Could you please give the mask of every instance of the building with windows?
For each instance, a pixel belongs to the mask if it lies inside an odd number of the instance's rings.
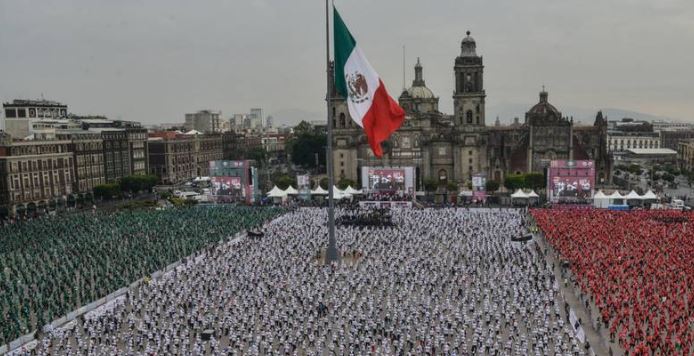
[[[16,99],[11,102],[3,103],[4,121],[5,132],[17,139],[22,139],[31,135],[32,122],[42,119],[56,119],[68,117],[68,106],[54,101],[42,100],[26,100]]]
[[[657,149],[661,147],[661,143],[660,134],[654,130],[653,125],[646,121],[640,120],[636,120],[629,118],[624,118],[619,121],[610,121],[608,125],[607,135],[608,145],[608,152],[615,153],[625,152],[631,149]]]
[[[0,139],[0,216],[13,216],[43,212],[48,209],[64,206],[75,199],[73,188],[74,174],[74,160],[73,153],[69,150],[70,140],[39,140],[13,141],[6,135]]]
[[[59,130],[56,133],[56,139],[70,142],[68,149],[73,154],[74,170],[73,174],[74,180],[73,187],[73,191],[77,193],[82,193],[92,196],[94,187],[106,183],[103,146],[103,141],[100,133],[81,130]]]
[[[106,183],[117,183],[123,177],[131,175],[131,162],[128,135],[126,130],[118,128],[90,128],[89,131],[99,133],[103,142],[103,160]]]
[[[342,97],[335,89],[328,95],[334,130],[333,143],[334,177],[360,181],[360,168],[367,166],[410,166],[415,168],[417,189],[421,189],[421,182],[426,179],[436,180],[443,188],[450,182],[461,185],[470,183],[473,175],[484,174],[490,179],[502,182],[507,174],[537,172],[542,174],[552,159],[595,160],[598,183],[607,183],[610,178],[611,161],[607,151],[607,122],[599,112],[592,126],[575,125],[572,118],[566,117],[548,101],[548,92],[543,89],[539,96],[539,102],[529,109],[523,122],[506,126],[500,124],[487,127],[485,106],[487,94],[484,87],[484,68],[482,56],[477,54],[476,42],[468,33],[461,43],[460,52],[453,62],[454,73],[453,114],[445,114],[440,111],[438,97],[427,87],[424,79],[422,62],[418,60],[415,66],[415,77],[410,88],[403,91],[398,102],[407,114],[403,125],[383,146],[385,155],[381,160],[374,157],[362,129],[354,123],[350,116],[347,101],[352,99]]]
[[[195,144],[194,137],[182,135],[175,132],[167,131],[150,133],[148,138],[149,154],[149,173],[159,177],[162,184],[172,185],[182,183],[197,176],[197,167],[195,153]]]
[[[60,118],[67,117],[68,113],[68,106],[58,102],[46,100],[26,100],[16,99],[11,102],[5,103],[3,105],[4,112],[7,119],[24,118],[34,119],[45,118]]]
[[[144,175],[148,174],[148,134],[147,129],[140,127],[130,127],[125,129],[128,142],[128,147],[130,163],[130,175]]]
[[[193,113],[185,114],[185,121],[184,126],[187,131],[195,130],[200,132],[207,133],[217,133],[221,132],[221,127],[220,120],[221,112],[216,112],[208,110],[203,110]]]
[[[694,170],[694,140],[689,140],[680,142],[678,147],[677,154],[677,158],[680,169],[690,171]]]
[[[209,176],[209,161],[223,160],[223,139],[221,134],[215,134],[211,135],[195,135],[194,139],[195,145],[194,147],[196,167],[196,176]]]
[[[694,129],[687,129],[671,130],[662,130],[658,133],[660,134],[661,147],[676,150],[678,149],[681,142],[685,142],[694,139]]]

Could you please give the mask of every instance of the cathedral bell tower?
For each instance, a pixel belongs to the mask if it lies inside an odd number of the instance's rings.
[[[483,83],[483,61],[482,57],[476,54],[476,42],[470,35],[470,31],[467,31],[467,36],[461,41],[461,54],[455,60],[454,72],[456,85],[453,97],[455,113],[454,118],[454,124],[460,128],[480,128],[485,126],[485,93]]]

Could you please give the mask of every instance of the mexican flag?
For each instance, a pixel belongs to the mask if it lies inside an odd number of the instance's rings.
[[[352,36],[336,9],[334,9],[335,82],[337,91],[346,98],[350,115],[357,125],[363,128],[373,152],[376,157],[382,157],[381,143],[402,125],[405,114],[403,109],[389,95],[384,84],[370,64]]]

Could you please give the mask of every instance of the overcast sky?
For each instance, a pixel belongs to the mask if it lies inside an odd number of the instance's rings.
[[[287,115],[305,112],[308,119],[320,118],[324,110],[325,72],[324,2],[317,0],[238,0],[216,1],[150,0],[146,1],[54,0],[40,1],[0,0],[0,100],[43,97],[67,103],[75,114],[99,114],[147,123],[183,122],[184,113],[204,109],[222,110],[225,117],[260,106],[269,114]],[[534,104],[543,83],[548,87],[550,101],[568,116],[567,108],[618,108],[694,121],[694,0],[495,0],[443,0],[421,1],[399,0],[339,0],[335,2],[356,39],[396,99],[402,89],[402,45],[407,47],[407,80],[410,85],[417,56],[421,57],[426,83],[441,99],[440,110],[452,113],[453,61],[460,51],[460,42],[468,29],[477,42],[477,52],[484,56],[488,123],[507,107],[528,108]]]

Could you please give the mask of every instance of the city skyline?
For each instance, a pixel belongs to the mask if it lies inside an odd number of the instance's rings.
[[[110,118],[139,121],[148,124],[182,121],[185,113],[203,109],[222,110],[224,118],[260,106],[281,125],[288,116],[305,115],[308,121],[323,118],[325,85],[323,9],[319,4],[299,3],[288,4],[257,0],[239,4],[216,2],[202,7],[179,2],[129,3],[93,3],[78,1],[36,7],[16,1],[0,1],[0,44],[10,56],[0,56],[0,66],[5,70],[0,91],[0,100],[47,98],[67,104],[78,114],[104,114]],[[525,113],[514,108],[533,106],[542,85],[547,86],[552,102],[580,120],[590,120],[580,111],[591,112],[606,108],[616,108],[690,121],[694,121],[694,104],[689,103],[694,87],[683,74],[694,59],[694,50],[680,44],[694,41],[694,26],[686,19],[694,16],[694,5],[681,1],[650,2],[627,0],[589,6],[538,1],[528,4],[442,1],[435,7],[420,3],[389,1],[374,3],[363,1],[336,4],[391,93],[396,99],[402,89],[402,45],[407,46],[406,86],[410,85],[417,56],[423,61],[426,84],[441,99],[440,108],[443,113],[452,113],[452,59],[458,54],[460,41],[469,29],[477,41],[479,54],[485,57],[488,125],[498,115],[505,121]]]

